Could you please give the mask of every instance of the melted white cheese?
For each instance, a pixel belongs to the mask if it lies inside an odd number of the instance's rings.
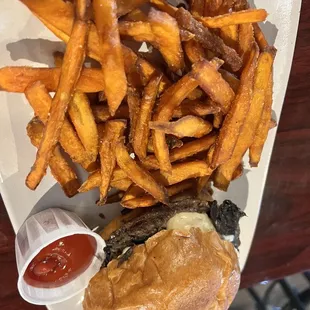
[[[203,231],[210,231],[215,230],[215,229],[208,215],[195,212],[182,212],[177,214],[168,220],[167,225],[167,229],[170,230],[176,230],[189,231],[192,227],[196,227],[201,229]]]

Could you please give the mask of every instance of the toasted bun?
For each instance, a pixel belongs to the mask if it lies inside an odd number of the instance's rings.
[[[83,305],[85,310],[127,310],[131,309],[160,310],[164,309],[175,310],[197,310],[206,309],[217,310],[228,309],[238,289],[240,281],[240,273],[237,256],[231,243],[221,240],[219,236],[215,231],[209,232],[203,232],[199,229],[194,228],[187,233],[174,230],[162,231],[147,240],[145,244],[136,246],[129,260],[118,266],[118,260],[111,261],[107,267],[102,269],[90,282],[86,291]]]

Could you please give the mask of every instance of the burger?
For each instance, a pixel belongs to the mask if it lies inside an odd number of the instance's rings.
[[[227,200],[219,206],[216,201],[210,202],[189,199],[167,205],[161,205],[143,209],[136,209],[112,221],[101,234],[106,241],[106,260],[102,269],[93,278],[86,289],[83,305],[85,310],[126,310],[130,309],[157,310],[167,309],[172,310],[228,309],[238,290],[240,282],[240,272],[236,250],[240,243],[239,238],[239,219],[245,215],[235,204]]]

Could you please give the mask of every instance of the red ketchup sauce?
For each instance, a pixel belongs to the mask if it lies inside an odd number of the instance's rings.
[[[24,279],[27,284],[35,287],[44,288],[52,288],[59,287],[71,281],[76,278],[88,268],[91,263],[96,251],[96,240],[91,236],[80,234],[74,235],[62,238],[50,244],[40,251],[28,266],[24,275]]]

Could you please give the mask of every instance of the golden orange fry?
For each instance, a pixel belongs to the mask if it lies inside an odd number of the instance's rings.
[[[108,103],[111,115],[113,116],[121,103],[126,94],[127,88],[127,82],[125,73],[124,62],[118,28],[118,21],[116,8],[117,8],[115,0],[93,0],[93,5],[96,27],[98,32],[102,67],[103,74],[104,88]]]
[[[152,31],[156,39],[156,43],[167,64],[170,69],[175,72],[184,68],[184,61],[183,52],[181,44],[180,33],[178,25],[175,19],[166,13],[151,8],[148,16],[151,26]]]
[[[84,168],[88,170],[92,167],[92,162],[70,122],[66,117],[65,119],[60,134],[59,141],[65,152],[69,154],[69,155],[73,161],[80,164]],[[25,91],[25,95],[34,111],[36,116],[45,124],[47,123],[49,113],[52,102],[52,99],[45,87],[40,81],[39,81],[29,86]]]
[[[202,16],[204,15],[205,7],[205,0],[191,0],[190,8],[190,12],[194,15]]]
[[[210,134],[210,135],[185,143],[181,146],[170,151],[169,161],[172,163],[176,161],[184,159],[192,156],[200,152],[202,152],[208,150],[212,144],[214,144],[216,138],[216,134]],[[154,155],[150,155],[141,163],[149,170],[155,169],[154,170],[161,168],[159,167],[159,163],[158,161]]]
[[[170,16],[174,17],[177,10],[177,8],[171,5],[165,0],[151,0],[149,1],[159,9],[164,12],[168,13]]]
[[[254,36],[253,25],[250,23],[246,24],[243,24],[239,26],[239,54],[242,58],[245,65],[246,64],[248,59],[249,58],[251,53],[252,47],[255,41]]]
[[[197,62],[206,58],[206,55],[205,50],[200,43],[195,40],[196,39],[192,39],[184,43],[184,49],[186,54],[188,58],[191,62],[193,64]]]
[[[149,125],[152,115],[153,108],[155,104],[162,75],[159,74],[154,76],[147,85],[144,90],[139,109],[134,112],[137,113],[134,122],[133,147],[135,153],[139,158],[141,160],[145,158],[147,154],[147,150],[148,140],[150,134],[150,130]]]
[[[140,9],[138,8],[131,11],[125,16],[124,16],[123,20],[126,21],[132,21],[136,22],[137,21],[141,21],[146,22],[147,20],[147,15]]]
[[[250,23],[254,23],[263,21],[267,18],[267,14],[266,10],[262,9],[247,9],[249,10],[245,10],[237,12],[233,12],[218,16],[214,17],[207,17],[199,18],[199,22],[200,20],[204,26],[210,28],[221,28],[232,25],[245,24]]]
[[[68,197],[72,197],[78,193],[78,189],[80,185],[76,174],[62,154],[59,146],[56,146],[53,151],[53,153],[49,162],[49,166],[52,174],[62,188],[64,192]],[[38,148],[42,139],[44,130],[44,126],[42,122],[36,119],[32,119],[29,123],[27,127],[27,133],[33,145]]]
[[[74,24],[71,36],[67,46],[61,70],[61,74],[57,92],[56,93],[51,106],[50,114],[43,137],[42,141],[38,150],[36,160],[31,170],[26,179],[26,184],[30,189],[34,190],[38,185],[44,176],[53,150],[58,141],[68,105],[74,92],[77,81],[78,81],[85,57],[85,48],[88,31],[88,25],[85,21],[77,20]],[[78,50],[74,47],[81,46]]]
[[[151,26],[149,22],[140,21],[134,22],[126,21],[122,21],[118,23],[119,31],[119,32],[121,36],[129,36],[134,38],[134,40],[141,42],[145,41],[150,42],[154,42],[156,39],[152,31],[152,30]]]
[[[136,125],[138,116],[138,112],[140,108],[140,100],[141,100],[139,92],[134,88],[130,87],[128,87],[127,96],[127,105],[129,110],[130,126],[129,139],[132,145],[134,143],[133,138],[134,140],[136,129]]]
[[[261,51],[264,51],[267,47],[268,49],[269,45],[260,27],[257,23],[255,23],[253,24],[254,32],[255,39]]]
[[[183,76],[180,80],[165,91],[161,98],[158,106],[153,118],[154,121],[168,121],[172,118],[174,110],[179,106],[182,102],[198,85],[197,81],[188,73],[187,75]],[[171,164],[169,160],[169,150],[165,138],[165,134],[161,132],[157,131],[153,131],[153,142],[154,152],[159,162],[161,170],[169,173],[171,170]]]
[[[231,26],[222,27],[220,30],[220,37],[222,38],[226,45],[236,50],[237,50],[238,46],[238,41],[239,35],[238,30],[239,32],[239,26],[237,25],[229,25]]]
[[[4,67],[0,69],[0,89],[9,92],[13,92],[24,93],[27,87],[35,82],[40,81],[46,86],[47,90],[51,92],[56,92],[59,82],[61,70],[60,68],[42,68],[20,67]],[[89,93],[97,92],[103,90],[104,88],[102,80],[103,76],[101,70],[97,69],[84,68],[81,73],[80,79],[75,87],[82,92]]]
[[[270,124],[270,120],[272,112],[273,94],[273,78],[272,74],[271,74],[266,93],[264,109],[263,110],[259,125],[256,131],[254,139],[249,151],[250,163],[251,167],[257,167],[260,161],[264,145],[268,135]]]
[[[196,79],[200,86],[221,109],[221,111],[225,114],[227,113],[233,100],[235,96],[234,92],[228,83],[224,80],[222,76],[214,67],[211,63],[206,60],[201,61],[193,65],[193,70],[192,70],[194,78]]]
[[[126,121],[120,120],[112,120],[106,122],[103,135],[101,139],[101,144],[99,153],[100,157],[101,167],[101,174],[100,195],[100,199],[97,205],[105,205],[106,199],[116,164],[115,147],[116,143],[123,134],[126,127]]]
[[[121,203],[123,207],[127,208],[132,209],[143,207],[149,207],[156,204],[158,202],[155,198],[150,195],[146,194],[143,194],[145,195],[139,197],[135,197],[131,199],[126,200]],[[194,183],[193,180],[186,180],[182,182],[168,187],[167,188],[168,196],[170,197],[182,192],[193,187]]]
[[[165,187],[159,183],[155,181],[148,171],[139,166],[130,156],[125,146],[124,145],[123,141],[119,141],[116,145],[115,149],[116,159],[119,166],[135,184],[143,189],[150,194],[159,201],[166,204],[167,202],[167,193]]]
[[[176,136],[180,138],[186,137],[190,137],[199,138],[206,135],[212,131],[213,127],[210,122],[206,121],[201,118],[196,116],[189,115],[185,116],[174,122],[164,122],[158,121],[150,122],[150,128],[156,131],[157,130],[165,133],[166,134],[171,134]]]
[[[226,82],[228,83],[235,93],[237,93],[240,85],[240,80],[233,74],[223,69],[219,69],[219,71]]]
[[[254,140],[255,134],[260,123],[260,121],[263,111],[265,102],[265,98],[272,69],[273,61],[273,55],[269,52],[264,52],[259,55],[254,78],[253,95],[250,106],[245,119],[244,124],[239,136],[231,157],[228,161],[219,166],[216,172],[214,181],[217,187],[223,190],[227,190],[230,182],[233,178],[233,175],[241,161],[245,153],[252,144]]]
[[[251,53],[248,63],[242,73],[239,90],[235,98],[220,130],[219,136],[216,143],[211,165],[212,168],[215,168],[229,160],[231,157],[238,139],[250,106],[253,93],[254,76],[259,52],[257,44],[254,47]]]

